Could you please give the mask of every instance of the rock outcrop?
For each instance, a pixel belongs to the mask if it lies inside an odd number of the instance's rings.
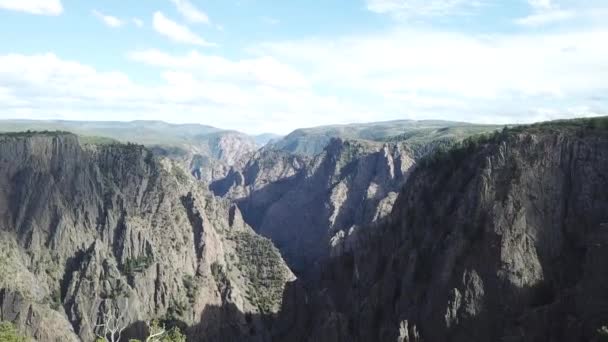
[[[106,121],[16,120],[0,120],[0,132],[47,131],[67,131],[79,135],[83,141],[98,143],[118,142],[142,144],[158,155],[170,158],[192,172],[198,179],[208,183],[226,176],[231,167],[242,167],[253,153],[258,149],[256,138],[237,131],[226,130],[199,124],[172,124],[160,121],[147,121],[143,120],[127,122]]]
[[[158,159],[140,145],[88,145],[69,133],[0,135],[0,320],[13,322],[30,336],[42,341],[92,340],[106,311],[122,313],[126,336],[142,337],[146,321],[156,318],[185,329],[191,341],[295,341],[310,342],[373,341],[424,342],[514,341],[599,341],[600,328],[608,324],[608,123],[603,119],[511,128],[492,135],[468,140],[448,151],[441,149],[422,158],[406,144],[334,140],[315,158],[269,149],[258,151],[243,167],[230,169],[228,175],[210,184],[212,191],[226,199],[213,197],[175,161]],[[257,235],[246,222],[275,242],[294,269],[305,275],[296,280],[270,241]]]
[[[298,129],[279,140],[275,141],[270,144],[272,148],[303,155],[314,156],[323,152],[330,142],[336,138],[344,140],[361,140],[379,142],[392,142],[396,141],[407,142],[410,146],[419,145],[424,146],[436,141],[459,140],[474,134],[490,132],[503,127],[490,125],[478,125],[460,122],[429,120],[396,120],[392,121],[323,126]]]
[[[471,142],[458,149],[429,158],[420,164],[409,178],[394,207],[392,214],[383,223],[353,232],[342,240],[340,256],[330,259],[324,266],[320,282],[314,291],[286,302],[285,315],[290,318],[279,335],[285,340],[299,341],[598,341],[598,329],[608,323],[608,177],[608,130],[590,125],[559,123],[511,130],[482,141]],[[290,285],[292,295],[302,290]]]
[[[222,131],[223,132],[209,134],[195,138],[192,142],[183,145],[179,147],[173,147],[169,145],[155,145],[150,149],[157,155],[168,158],[178,163],[187,170],[198,180],[208,184],[216,180],[222,179],[226,177],[232,169],[241,169],[256,151],[258,148],[254,139],[244,134],[238,132]]]
[[[217,195],[228,197],[235,201],[243,213],[245,220],[259,233],[272,239],[294,271],[300,274],[313,273],[321,260],[329,255],[330,243],[357,226],[370,224],[377,221],[389,213],[400,189],[415,161],[411,157],[412,152],[405,145],[333,139],[322,153],[313,158],[290,154],[284,151],[268,149],[258,152],[242,170],[234,170],[224,179],[212,183],[211,188]]]
[[[207,194],[205,189],[173,161],[158,159],[142,146],[115,144],[101,145],[85,144],[75,135],[64,133],[25,133],[0,135],[0,306],[0,320],[14,322],[19,328],[40,341],[91,341],[99,332],[99,325],[104,323],[104,313],[120,313],[121,323],[128,326],[124,336],[143,337],[146,321],[158,319],[185,329],[192,341],[264,341],[269,339],[269,320],[280,308],[284,286],[293,276],[270,241],[260,237],[244,222],[237,207]]]

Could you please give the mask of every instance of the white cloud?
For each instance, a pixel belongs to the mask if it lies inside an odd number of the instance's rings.
[[[528,0],[528,3],[534,8],[538,10],[548,10],[553,8],[554,7],[554,3],[550,0]]]
[[[201,23],[210,24],[209,18],[207,14],[198,8],[188,0],[170,0],[176,7],[178,12],[187,20],[192,23]]]
[[[248,58],[233,59],[196,52],[173,54],[157,50],[136,51],[127,55],[131,60],[145,64],[160,77],[158,82],[141,83],[121,72],[103,72],[77,62],[64,60],[53,54],[0,56],[0,100],[3,105],[2,117],[60,117],[66,119],[88,118],[109,120],[156,119],[178,122],[198,122],[255,133],[266,131],[286,133],[295,128],[315,125],[405,118],[420,119],[441,119],[490,123],[526,122],[608,113],[608,46],[597,43],[608,40],[608,29],[591,29],[574,32],[540,33],[524,35],[475,36],[456,33],[420,31],[396,31],[375,35],[265,43],[251,46]]]
[[[132,21],[135,26],[139,28],[142,28],[144,25],[144,23],[142,19],[137,18],[133,18]]]
[[[605,23],[608,22],[608,4],[603,0],[528,0],[531,10],[530,15],[515,19],[515,23],[521,26],[525,26],[534,28],[554,24],[568,24],[576,21],[580,24],[595,26],[606,26]]]
[[[481,2],[477,0],[366,0],[368,10],[382,14],[390,14],[396,17],[402,18],[406,18],[422,16],[441,16],[451,14],[464,13],[480,6]]]
[[[357,109],[332,97],[318,95],[307,89],[285,89],[266,85],[264,80],[252,82],[234,80],[230,74],[224,77],[217,75],[211,78],[186,70],[160,70],[161,84],[149,85],[138,84],[122,72],[101,72],[91,67],[77,62],[63,60],[53,54],[33,55],[11,55],[0,56],[0,99],[4,105],[0,118],[34,118],[49,117],[69,119],[115,120],[154,119],[175,122],[198,122],[256,133],[271,131],[287,133],[294,127],[326,123],[328,113],[349,113],[349,118],[364,117]]]
[[[203,46],[215,46],[215,44],[208,42],[185,26],[179,24],[169,19],[162,12],[158,11],[154,13],[153,20],[153,26],[156,31],[174,41],[181,43]]]
[[[94,16],[101,20],[103,23],[109,27],[116,28],[123,26],[124,22],[116,17],[109,15],[104,14],[97,10],[93,10],[92,12]]]
[[[552,10],[533,14],[522,18],[516,19],[516,23],[522,26],[536,27],[558,22],[567,21],[565,20],[573,19],[576,15],[575,11],[559,10]]]
[[[608,81],[597,73],[605,72],[608,78],[608,46],[596,43],[608,40],[608,31],[601,30],[566,34],[545,34],[513,36],[505,35],[479,37],[455,33],[416,31],[397,31],[389,35],[347,38],[339,40],[315,40],[264,44],[259,50],[291,64],[298,63],[309,69],[302,72],[323,82],[328,82],[337,86],[376,87],[390,91],[421,91],[446,92],[474,98],[493,97],[509,93],[558,95],[574,91],[586,91],[608,87]]]
[[[252,83],[267,86],[285,88],[291,88],[306,87],[308,84],[305,76],[289,66],[282,63],[270,56],[265,56],[234,61],[218,56],[204,55],[194,51],[182,56],[171,55],[157,50],[145,50],[130,53],[129,58],[149,65],[161,67],[166,69],[183,70],[194,73],[198,76],[208,80],[219,80],[243,83]]]
[[[482,121],[484,116],[505,113],[513,121],[522,121],[533,107],[549,103],[559,112],[564,112],[565,105],[571,102],[577,105],[588,103],[590,94],[603,94],[608,88],[608,46],[597,43],[608,40],[608,31],[599,30],[574,33],[523,35],[503,35],[478,37],[455,33],[419,31],[400,31],[382,36],[352,37],[335,40],[310,40],[263,44],[253,50],[265,55],[271,55],[305,74],[313,86],[321,86],[347,94],[358,102],[365,98],[378,105],[382,113],[411,113],[417,116],[429,115],[446,119]],[[595,104],[606,112],[608,103]]]
[[[33,14],[42,15],[50,15],[54,16],[59,15],[63,12],[63,8],[62,4],[60,0],[0,0],[0,9],[3,9],[17,11]]]

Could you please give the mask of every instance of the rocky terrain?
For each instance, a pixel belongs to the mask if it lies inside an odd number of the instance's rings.
[[[400,189],[414,163],[411,152],[406,145],[395,143],[378,143],[363,141],[334,139],[321,154],[311,158],[273,149],[265,149],[257,153],[242,170],[234,170],[224,179],[212,183],[211,188],[216,195],[231,198],[239,207],[246,221],[259,233],[272,239],[295,272],[299,274],[311,273],[317,268],[319,261],[329,255],[330,239],[334,236],[341,236],[358,225],[366,225],[377,221],[389,213]]]
[[[106,314],[118,315],[120,324],[128,327],[123,336],[145,338],[146,322],[155,319],[180,327],[195,341],[267,340],[269,320],[280,308],[284,285],[294,277],[270,241],[258,236],[245,224],[237,207],[207,194],[205,189],[173,161],[159,159],[140,145],[106,144],[90,144],[69,133],[6,133],[0,136],[0,299],[0,320],[15,323],[18,328],[39,341],[92,341],[106,321]]]
[[[258,137],[250,136],[236,131],[226,130],[204,125],[194,124],[171,124],[159,121],[106,122],[94,121],[60,121],[0,120],[0,132],[49,131],[67,131],[77,134],[84,140],[95,143],[107,143],[118,142],[142,144],[149,148],[156,154],[173,159],[192,172],[198,179],[208,183],[216,179],[224,177],[231,167],[241,167],[258,148]],[[266,136],[262,134],[260,142],[268,141]]]
[[[411,175],[396,202],[393,212],[385,221],[372,227],[356,230],[334,245],[343,251],[325,264],[320,281],[306,301],[297,298],[304,290],[293,285],[284,310],[287,328],[278,336],[287,341],[599,341],[607,335],[599,329],[608,323],[608,277],[606,263],[608,251],[608,125],[606,119],[549,124],[509,130],[488,138],[470,140],[456,149],[426,158]]]
[[[412,146],[423,147],[433,142],[442,141],[458,140],[474,134],[490,132],[503,127],[492,125],[477,125],[468,123],[432,120],[396,120],[392,121],[324,126],[309,128],[298,129],[281,139],[271,143],[272,148],[305,155],[312,156],[322,153],[330,141],[335,138],[346,140],[360,140],[380,142],[396,141],[405,142]]]
[[[339,254],[342,249],[330,247],[358,227],[374,224],[390,212],[400,190],[417,161],[438,148],[445,147],[477,133],[494,131],[498,127],[439,121],[406,121],[401,121],[339,126],[329,126],[298,130],[282,139],[270,144],[253,155],[244,166],[231,168],[226,177],[217,179],[209,186],[216,195],[231,199],[242,211],[246,222],[259,233],[271,239],[280,250],[291,268],[296,274],[310,278],[317,276],[319,266],[327,256]]]
[[[332,138],[320,154],[312,156],[270,146],[252,153],[247,160],[226,170],[226,175],[210,183],[211,194],[182,161],[162,157],[137,145],[98,143],[67,133],[25,133],[0,135],[0,321],[13,322],[22,331],[41,341],[92,341],[105,312],[122,312],[126,336],[144,338],[149,320],[156,318],[184,330],[191,341],[395,341],[399,342],[480,341],[602,341],[608,331],[608,275],[605,264],[608,248],[608,120],[600,118],[515,127],[462,140],[462,128],[434,129],[427,138],[411,132],[380,141]],[[278,249],[285,258],[298,280],[278,253]]]

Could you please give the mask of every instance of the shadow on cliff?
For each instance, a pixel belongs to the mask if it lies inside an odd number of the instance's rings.
[[[298,280],[285,285],[283,304],[279,312],[275,314],[261,314],[245,313],[239,310],[234,303],[226,303],[222,306],[208,305],[200,315],[198,324],[189,327],[185,322],[176,319],[160,320],[161,324],[168,330],[176,327],[187,336],[187,341],[196,342],[240,342],[305,341],[306,331],[308,325],[308,307],[304,301],[306,297],[304,289]],[[131,324],[122,334],[121,342],[126,342],[133,338],[144,342],[149,333],[149,328],[147,322],[139,321]]]
[[[232,303],[226,303],[222,306],[208,305],[200,315],[200,323],[182,330],[187,332],[188,341],[197,342],[243,342],[302,341],[306,340],[300,336],[306,336],[307,318],[307,307],[303,301],[307,297],[303,294],[304,290],[298,280],[287,284],[283,295],[284,299],[280,311],[275,314],[261,314],[243,313]]]

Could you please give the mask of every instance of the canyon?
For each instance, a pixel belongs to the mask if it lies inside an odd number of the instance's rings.
[[[146,147],[117,139],[93,139],[81,132],[33,131],[0,134],[0,320],[11,322],[22,332],[39,341],[94,341],[108,311],[119,313],[125,327],[123,338],[146,338],[152,319],[180,329],[191,341],[600,341],[602,327],[608,323],[608,276],[605,263],[608,222],[608,128],[605,117],[513,127],[482,126],[443,122],[397,122],[305,129],[259,147],[251,137],[220,131],[204,141],[206,148],[138,141]]]

